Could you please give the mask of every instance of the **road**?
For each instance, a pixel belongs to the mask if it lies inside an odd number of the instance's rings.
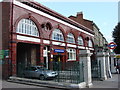
[[[25,90],[29,90],[27,89],[28,87],[29,89],[30,90],[36,89],[45,90],[60,90],[62,89],[52,88],[39,86],[28,85],[16,83],[4,81],[2,81],[2,88],[5,88],[3,89],[2,90],[6,89],[5,90],[8,88],[10,88],[8,90],[11,88],[13,89],[18,88],[20,89],[21,88],[23,90],[23,87]],[[16,89],[16,90],[17,90],[18,89]]]

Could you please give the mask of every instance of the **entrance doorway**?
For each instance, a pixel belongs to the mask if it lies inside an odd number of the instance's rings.
[[[17,46],[17,76],[21,76],[23,72],[23,70],[26,68],[24,67],[37,65],[37,61],[39,61],[40,55],[40,51],[39,53],[40,50],[39,45],[30,44],[22,43],[18,43]]]
[[[63,64],[63,55],[53,55],[53,70],[56,70],[54,71],[58,70],[62,70],[63,66],[62,68]]]

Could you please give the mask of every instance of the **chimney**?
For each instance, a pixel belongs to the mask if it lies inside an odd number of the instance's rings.
[[[77,12],[77,18],[83,19],[83,12]]]

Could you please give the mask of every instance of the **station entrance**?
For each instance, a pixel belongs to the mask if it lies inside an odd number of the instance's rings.
[[[25,68],[25,67],[35,65],[37,65],[38,60],[39,62],[40,54],[40,46],[39,45],[24,43],[18,43],[17,46],[17,76],[21,76],[22,73]]]

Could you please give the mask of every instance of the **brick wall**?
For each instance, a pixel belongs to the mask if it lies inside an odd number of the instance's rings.
[[[93,30],[92,22],[93,24],[93,22],[89,20],[83,18],[83,14],[84,13],[80,12],[79,13],[78,12],[76,16],[70,16],[69,18],[79,23],[80,24],[81,24],[92,30]]]

